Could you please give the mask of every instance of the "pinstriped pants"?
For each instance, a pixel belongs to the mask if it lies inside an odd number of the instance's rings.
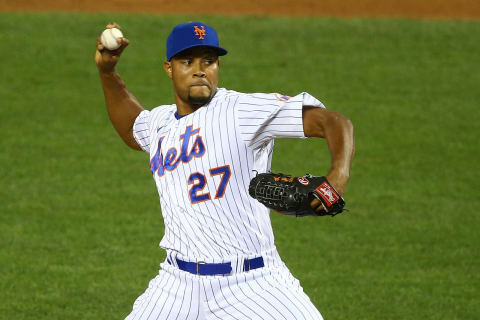
[[[323,320],[322,316],[304,292],[299,283],[284,265],[268,266],[246,272],[241,272],[226,276],[198,276],[183,271],[167,263],[162,263],[158,276],[151,280],[147,289],[134,303],[132,313],[124,320],[210,320],[214,319],[231,320],[242,320],[246,319],[259,320]]]

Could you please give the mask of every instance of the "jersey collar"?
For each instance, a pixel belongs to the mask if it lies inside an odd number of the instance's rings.
[[[218,98],[218,97],[223,95],[225,90],[224,88],[217,88],[217,90],[215,94],[209,102],[203,106],[201,107],[205,107],[209,105],[214,99]],[[184,115],[180,115],[179,116],[178,111],[175,111],[174,115],[177,121],[184,117],[188,115],[189,114]]]

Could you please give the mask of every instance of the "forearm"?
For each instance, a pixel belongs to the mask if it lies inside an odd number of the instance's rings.
[[[354,145],[354,139],[353,126],[350,120],[337,113],[334,113],[328,123],[324,128],[325,136],[331,156],[331,167],[328,176],[335,176],[336,180],[343,180],[345,184],[350,175],[350,170],[354,155],[355,146]],[[339,190],[343,192],[345,190]]]
[[[326,139],[331,156],[331,166],[327,178],[335,187],[339,193],[343,194],[350,175],[350,169],[354,154],[354,139],[353,126],[350,120],[336,112],[320,108],[304,107],[303,113],[304,129],[305,135],[309,137],[317,137]]]
[[[104,92],[106,105],[108,114],[113,125],[119,135],[127,145],[134,149],[141,150],[133,136],[133,131],[132,131],[134,122],[139,113],[144,110],[138,101],[128,90],[124,82],[117,72],[104,72],[100,71],[100,76],[102,87]]]

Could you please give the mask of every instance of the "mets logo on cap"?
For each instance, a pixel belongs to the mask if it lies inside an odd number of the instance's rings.
[[[203,25],[199,27],[196,25],[193,26],[195,35],[197,36],[199,40],[204,39],[204,38],[206,35],[206,31]]]
[[[213,48],[217,53],[220,56],[227,54],[227,50],[219,46],[219,41],[218,36],[214,28],[206,24],[196,21],[198,22],[190,22],[178,25],[173,28],[167,39],[166,54],[167,61],[169,61],[177,54],[185,50],[198,46],[207,46]]]

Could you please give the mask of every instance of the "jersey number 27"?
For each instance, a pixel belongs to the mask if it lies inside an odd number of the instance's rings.
[[[189,190],[189,195],[191,203],[194,204],[205,201],[211,200],[211,196],[208,191],[203,193],[202,192],[206,185],[206,179],[205,175],[199,172],[194,172],[189,176],[188,180],[188,184],[192,185]],[[212,177],[220,175],[220,182],[217,188],[215,195],[215,199],[223,198],[228,183],[231,175],[230,165],[226,165],[208,170]]]

